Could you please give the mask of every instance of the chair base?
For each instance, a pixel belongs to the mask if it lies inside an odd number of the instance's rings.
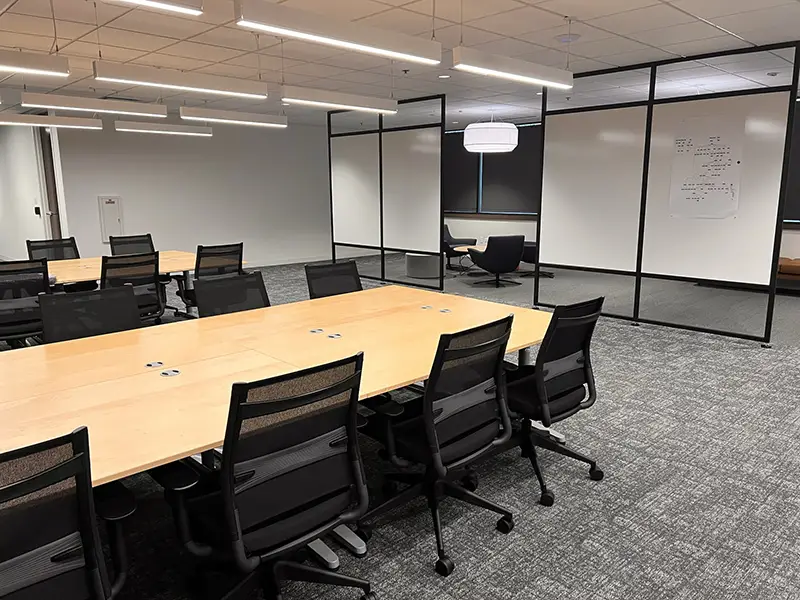
[[[554,493],[547,488],[535,449],[539,447],[585,463],[589,465],[589,476],[594,481],[601,481],[604,477],[603,471],[597,467],[597,463],[591,458],[569,448],[553,439],[548,435],[541,435],[533,431],[529,420],[525,418],[520,436],[520,444],[523,457],[527,457],[530,461],[539,484],[541,493],[540,502],[543,506],[552,506],[554,502]]]
[[[368,529],[368,523],[394,509],[404,505],[420,496],[426,497],[432,518],[437,550],[436,572],[444,577],[451,574],[455,566],[445,550],[439,511],[439,504],[444,497],[450,497],[501,515],[497,523],[497,530],[505,534],[510,533],[514,527],[513,514],[508,510],[470,491],[477,486],[477,479],[467,471],[461,471],[445,479],[438,478],[433,470],[429,468],[424,474],[414,473],[390,473],[385,475],[386,483],[407,485],[410,486],[371,510],[363,517],[358,529]],[[462,477],[461,485],[455,482],[456,477]]]
[[[517,271],[517,274],[521,277],[526,278],[535,276],[535,271],[530,271],[527,270],[523,271]],[[539,273],[540,277],[549,278],[554,278],[555,276],[554,272],[540,270]]]
[[[514,281],[509,279],[501,278],[499,274],[497,274],[494,279],[485,280],[481,281],[477,281],[472,285],[494,284],[495,288],[499,288],[503,286],[500,284],[508,285],[521,285],[521,282]]]

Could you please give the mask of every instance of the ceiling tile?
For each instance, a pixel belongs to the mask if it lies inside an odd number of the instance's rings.
[[[683,56],[689,56],[713,52],[742,48],[749,45],[732,36],[726,35],[706,39],[662,46],[664,50]]]
[[[425,15],[399,8],[395,8],[356,21],[373,27],[380,28],[402,33],[411,34],[430,33],[432,24],[430,15]],[[436,29],[443,28],[451,25],[454,23],[437,18],[436,21]]]
[[[463,0],[463,17],[462,13],[462,0],[436,0],[436,16],[457,23],[465,23],[480,18],[524,7],[523,3],[517,0]],[[404,9],[421,13],[430,17],[433,10],[433,0],[417,0],[404,5]]]
[[[567,69],[567,55],[565,51],[545,48],[538,48],[533,52],[515,57],[521,60],[537,63],[542,65],[551,66],[562,69]],[[575,57],[573,56],[571,61],[569,70],[574,71],[573,66],[573,61]]]
[[[511,38],[506,38],[475,45],[474,49],[493,54],[509,57],[515,57],[521,55],[528,54],[540,48],[530,43]]]
[[[101,46],[102,59],[114,62],[126,62],[131,61],[143,55],[145,52],[138,50],[133,50],[125,48],[119,48],[112,46]],[[98,59],[98,47],[96,43],[85,41],[76,41],[69,44],[61,53],[70,56],[79,56],[93,59],[94,60]]]
[[[778,24],[768,27],[755,30],[742,31],[741,36],[752,44],[761,45],[784,42],[788,40],[792,40],[798,37],[798,25],[793,22],[787,22]]]
[[[571,61],[570,68],[569,70],[576,74],[581,73],[585,73],[593,71],[605,69],[612,65],[608,63],[590,59],[577,59]]]
[[[500,35],[494,33],[473,28],[469,26],[453,25],[436,30],[436,40],[443,44],[444,48],[453,48],[461,44],[463,38],[463,46],[475,46],[475,45],[501,39]]]
[[[330,46],[300,41],[287,41],[283,44],[273,46],[262,51],[262,54],[280,57],[282,55],[287,59],[292,59],[300,61],[315,61],[342,54],[341,50]]]
[[[332,56],[326,58],[318,59],[320,63],[352,70],[364,70],[380,66],[386,64],[386,59],[378,56],[360,53],[345,53]]]
[[[241,29],[237,29],[226,27],[219,27],[199,34],[192,37],[192,41],[200,43],[230,48],[240,50],[251,51],[256,49],[257,45],[256,38],[252,32]],[[266,47],[267,43],[274,40],[269,36],[261,36],[261,45],[262,49]]]
[[[726,29],[738,34],[751,31],[776,27],[789,28],[800,31],[800,2],[793,3],[759,10],[753,10],[746,12],[714,19],[714,23]]]
[[[198,69],[199,72],[230,77],[248,79],[254,77],[254,71],[252,68],[225,63],[214,63]]]
[[[625,52],[632,52],[638,50],[645,50],[647,46],[639,42],[618,36],[614,36],[606,39],[583,43],[579,43],[572,45],[572,52],[576,55],[585,58],[594,58],[606,60],[604,57]]]
[[[559,26],[563,24],[563,17],[528,6],[526,7],[475,20],[469,23],[474,27],[507,36],[517,37],[523,34]]]
[[[195,35],[212,28],[213,26],[197,20],[152,13],[139,10],[134,10],[114,20],[113,27],[119,29],[180,39]]]
[[[173,39],[116,29],[109,27],[102,27],[100,30],[100,42],[102,46],[108,45],[135,50],[150,51],[155,51],[175,43]],[[96,42],[96,38],[95,33],[90,33],[82,38],[83,41]]]
[[[313,63],[306,62],[291,66],[286,68],[286,73],[292,73],[300,75],[305,75],[311,77],[320,77],[335,78],[341,74],[350,72],[346,69]]]
[[[232,49],[186,41],[182,41],[174,44],[164,49],[161,53],[212,62],[221,62],[235,57],[241,55],[241,51]]]
[[[51,19],[11,13],[7,13],[0,16],[0,30],[14,32],[23,32],[27,34],[44,36],[52,38],[54,33],[53,23]],[[58,21],[56,30],[59,38],[65,38],[70,40],[79,38],[93,29],[93,26],[83,23],[79,23],[67,21]]]
[[[57,19],[83,23],[94,24],[98,22],[102,25],[116,17],[130,12],[132,8],[119,5],[108,4],[97,2],[97,22],[96,20],[94,2],[71,0],[53,0],[53,12],[51,8],[50,0],[17,0],[9,10],[13,13],[30,15],[48,18],[52,18],[54,12]]]
[[[659,47],[686,42],[710,38],[718,37],[721,33],[719,29],[700,21],[696,21],[689,23],[662,28],[652,29],[637,33],[630,34],[631,38],[641,41],[650,45]]]
[[[156,53],[150,53],[132,62],[139,64],[167,68],[182,70],[194,70],[210,65],[209,61],[200,60]]]
[[[710,19],[717,17],[755,10],[756,6],[760,9],[783,5],[792,4],[796,0],[757,0],[757,3],[752,0],[671,0],[671,3],[677,7],[700,17]]]
[[[353,20],[361,18],[390,9],[389,7],[373,0],[341,0],[320,2],[319,0],[286,0],[282,5],[296,9],[346,20]]]
[[[534,32],[521,35],[520,38],[530,42],[547,46],[566,49],[567,44],[557,40],[556,37],[572,33],[580,37],[576,40],[584,43],[607,38],[613,36],[613,34],[584,23],[575,22],[570,25],[564,24],[560,26],[541,30]]]
[[[658,0],[546,0],[535,5],[543,9],[584,21],[617,13],[658,4]]]
[[[48,37],[31,35],[20,33],[4,31],[0,31],[0,47],[14,49],[44,52],[48,52],[52,45],[52,39]]]
[[[618,34],[625,35],[658,27],[666,27],[694,21],[694,18],[668,5],[662,4],[628,11],[609,16],[591,20],[590,24]]]
[[[625,66],[668,59],[675,58],[675,55],[666,51],[656,48],[645,48],[638,50],[612,55],[604,56],[602,60],[620,66]]]

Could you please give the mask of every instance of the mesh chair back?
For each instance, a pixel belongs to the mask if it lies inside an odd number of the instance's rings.
[[[423,403],[426,434],[433,453],[433,464],[441,476],[445,476],[448,469],[470,462],[495,445],[507,441],[512,435],[506,400],[503,360],[511,330],[513,314],[504,319],[454,334],[445,334],[441,336],[431,373],[426,384]]]
[[[0,336],[8,338],[24,337],[37,334],[41,331],[41,315],[38,296],[42,293],[49,293],[50,289],[47,263],[45,259],[38,260],[0,262]]]
[[[127,285],[122,287],[110,288],[85,292],[45,295],[39,296],[43,325],[44,342],[50,343],[134,329],[140,326],[139,310],[132,285]]]
[[[325,265],[306,265],[305,267],[310,299],[325,297],[358,291],[363,289],[355,260]]]
[[[155,252],[155,248],[151,234],[124,236],[109,236],[109,240],[111,249],[112,256],[131,254],[142,254]]]
[[[195,272],[194,274],[197,279],[226,275],[239,275],[243,273],[242,262],[243,264],[243,243],[225,245],[207,246],[198,245],[197,250]]]
[[[195,280],[195,294],[199,317],[205,317],[263,308],[270,306],[268,295],[260,272],[255,272],[244,275],[237,275],[200,279]]]
[[[98,600],[108,598],[109,587],[95,521],[91,485],[88,438],[87,428],[82,428],[66,436],[0,455],[0,598],[7,600],[27,600],[35,598],[58,598],[62,600]]]
[[[252,383],[234,383],[223,452],[222,478],[223,498],[234,545],[234,553],[241,568],[250,571],[262,560],[301,547],[342,523],[355,520],[367,510],[368,498],[356,433],[356,416],[363,355],[359,355],[310,369]]]
[[[595,383],[590,358],[590,344],[597,321],[601,314],[604,298],[599,298],[572,305],[564,305],[556,307],[538,354],[534,371],[538,397],[542,405],[543,422],[547,425],[553,417],[563,418],[591,405],[596,397]],[[584,401],[588,390],[589,397]]]
[[[159,259],[157,252],[112,256],[102,256],[101,283],[102,288],[120,287],[130,283],[135,287],[156,286],[159,280]]]
[[[46,240],[26,240],[29,259],[34,260],[42,259],[53,260],[57,260],[78,259],[80,256],[75,238],[70,236],[70,238]]]

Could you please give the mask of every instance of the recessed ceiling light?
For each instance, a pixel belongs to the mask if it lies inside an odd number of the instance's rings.
[[[576,33],[569,33],[565,34],[561,34],[554,37],[555,40],[561,43],[567,44],[572,43],[580,39],[581,35]]]
[[[447,74],[442,74],[437,77],[440,79],[449,79],[451,76]]]

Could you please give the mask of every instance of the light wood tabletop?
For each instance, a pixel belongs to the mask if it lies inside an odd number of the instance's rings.
[[[77,259],[48,261],[48,270],[50,275],[55,277],[58,284],[65,284],[100,280],[102,257],[90,257]],[[195,269],[196,253],[181,251],[159,251],[159,267],[161,274],[166,274],[191,271]]]
[[[459,252],[468,252],[470,249],[482,252],[486,250],[487,244],[480,244],[478,245],[468,245],[456,247],[455,250]]]
[[[513,313],[515,317],[508,351],[520,350],[541,342],[551,317],[548,313],[469,298],[397,286],[389,286],[348,294],[209,318],[183,321],[159,326],[0,353],[0,381],[4,382],[0,405],[0,453],[63,434],[85,424],[89,429],[94,485],[102,484],[187,456],[222,445],[232,383],[274,376],[363,351],[365,355],[361,398],[371,397],[427,378],[440,334],[479,325]],[[174,376],[161,375],[168,370],[180,371]]]

